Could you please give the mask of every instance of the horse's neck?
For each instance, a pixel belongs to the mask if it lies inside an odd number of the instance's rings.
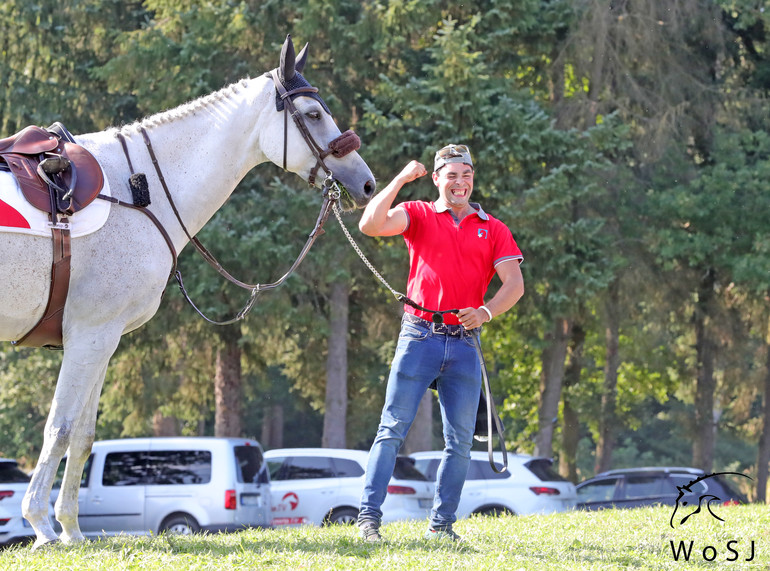
[[[272,83],[261,77],[243,81],[213,94],[144,120],[134,128],[143,127],[147,132],[169,190],[184,223],[192,235],[197,233],[224,203],[247,172],[266,158],[260,147],[261,118],[273,95]],[[167,202],[160,188],[152,188],[153,202]],[[173,236],[175,244],[184,237]]]

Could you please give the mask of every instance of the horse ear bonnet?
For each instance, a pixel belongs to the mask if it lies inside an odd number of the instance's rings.
[[[295,52],[291,36],[288,34],[282,49],[281,56],[280,65],[278,69],[280,79],[287,92],[304,87],[313,87],[300,73],[304,67],[307,55],[307,43],[300,52],[299,57],[295,57]],[[305,96],[310,97],[319,102],[327,113],[331,114],[329,108],[323,100],[317,93],[309,92],[303,92],[290,96],[292,100],[300,96]],[[277,111],[284,111],[284,102],[276,90],[276,107]]]
[[[300,73],[295,72],[294,77],[288,81],[283,80],[283,85],[288,92],[301,87],[311,87],[311,85]],[[319,102],[327,113],[332,114],[324,101],[317,93],[306,92],[304,93],[298,93],[289,97],[293,100],[297,97],[302,96],[310,97]],[[284,102],[276,90],[276,108],[279,112],[284,110]]]

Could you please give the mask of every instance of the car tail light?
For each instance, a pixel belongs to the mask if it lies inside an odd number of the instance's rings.
[[[237,495],[235,490],[226,490],[225,495],[225,503],[224,508],[230,510],[235,510],[237,506]]]
[[[0,501],[6,498],[9,498],[13,496],[14,495],[14,491],[0,491]]]
[[[530,487],[530,490],[537,495],[548,495],[553,496],[560,495],[560,491],[556,488],[539,486]]]
[[[387,494],[398,494],[403,495],[416,494],[416,490],[414,488],[406,486],[401,486],[389,485],[387,488]]]
[[[0,518],[0,526],[3,526],[7,524],[10,520],[10,518]]]

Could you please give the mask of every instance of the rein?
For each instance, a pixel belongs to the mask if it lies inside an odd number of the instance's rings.
[[[496,410],[491,394],[491,387],[488,375],[486,364],[480,343],[480,329],[476,329],[471,335],[481,368],[487,415],[487,427],[488,457],[490,465],[495,473],[504,473],[508,467],[507,452],[503,436],[503,427]],[[362,261],[386,288],[393,294],[397,301],[404,303],[416,309],[432,313],[432,322],[438,324],[443,323],[443,315],[447,313],[458,313],[460,309],[440,310],[434,310],[423,307],[404,294],[397,291],[388,283],[364,254],[350,233],[343,221],[336,202],[333,206],[334,213],[343,232],[351,245]],[[503,459],[503,467],[498,470],[493,455],[494,450],[492,442],[493,422],[498,433],[500,448]],[[482,441],[483,437],[474,437]]]
[[[144,141],[160,182],[177,220],[187,237],[206,262],[228,281],[241,288],[251,291],[250,298],[246,305],[232,319],[221,321],[213,320],[204,314],[191,299],[184,285],[180,269],[175,270],[174,274],[183,295],[187,301],[200,316],[208,322],[217,325],[228,325],[243,319],[253,307],[259,294],[265,291],[277,288],[285,282],[303,260],[318,237],[323,234],[322,226],[328,218],[332,206],[339,198],[340,194],[337,188],[334,192],[330,191],[333,183],[330,175],[324,182],[324,201],[315,225],[300,253],[288,271],[275,282],[267,284],[248,284],[232,276],[201,243],[197,238],[191,235],[183,222],[174,202],[153,149],[149,136],[142,126],[141,131]]]

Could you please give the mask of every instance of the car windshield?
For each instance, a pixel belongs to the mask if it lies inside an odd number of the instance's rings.
[[[30,477],[17,467],[16,463],[4,462],[0,464],[0,483],[10,484],[11,483],[27,483],[30,481]]]
[[[564,482],[568,481],[552,468],[552,461],[545,458],[538,458],[527,462],[526,466],[534,475],[542,481],[560,481]]]
[[[393,474],[393,478],[404,480],[410,480],[427,481],[427,477],[415,468],[415,461],[411,458],[400,456],[396,458],[396,462]]]

